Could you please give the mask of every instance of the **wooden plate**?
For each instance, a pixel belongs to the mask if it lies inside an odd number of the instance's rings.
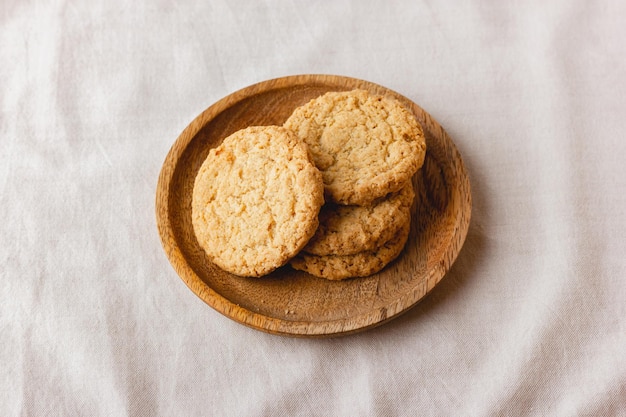
[[[178,137],[166,158],[158,182],[156,201],[157,224],[163,247],[173,267],[189,288],[210,306],[231,319],[256,329],[275,334],[308,337],[332,336],[356,332],[381,324],[397,316],[416,304],[440,281],[456,258],[467,234],[471,210],[471,200],[469,179],[459,153],[446,133],[432,117],[417,105],[399,94],[377,84],[347,77],[323,75],[298,75],[265,81],[240,90],[222,99],[201,113]],[[427,152],[424,166],[413,178],[416,194],[409,240],[402,254],[379,273],[368,277],[341,281],[330,281],[314,277],[286,266],[263,278],[243,278],[224,272],[209,261],[196,241],[191,222],[191,198],[195,176],[210,149],[218,145],[223,138],[242,128],[253,125],[282,124],[296,107],[326,92],[351,90],[357,88],[394,97],[411,109],[424,128],[427,144]]]

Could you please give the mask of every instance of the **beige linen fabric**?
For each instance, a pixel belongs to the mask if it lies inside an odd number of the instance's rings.
[[[498,2],[348,1],[317,2],[301,1],[9,1],[0,4],[0,400],[0,415],[183,416],[430,416],[581,416],[626,414],[626,96],[626,3],[615,1]],[[361,78],[387,86],[417,102],[442,124],[459,148],[470,173],[475,208],[466,244],[452,270],[428,298],[402,317],[370,332],[329,340],[291,339],[264,334],[237,324],[215,312],[189,291],[171,268],[159,242],[154,215],[155,188],[161,164],[176,137],[196,115],[223,96],[257,81],[299,73],[331,73]]]

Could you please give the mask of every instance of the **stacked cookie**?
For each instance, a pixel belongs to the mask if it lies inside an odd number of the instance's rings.
[[[400,254],[408,238],[410,227],[410,209],[415,195],[410,178],[422,165],[425,154],[425,140],[421,127],[412,114],[397,101],[380,96],[372,96],[365,91],[358,90],[347,92],[334,92],[323,95],[296,109],[283,126],[295,132],[308,146],[315,164],[322,173],[327,201],[319,215],[320,225],[312,239],[291,262],[292,267],[332,280],[373,274],[381,269]]]
[[[356,91],[327,93],[296,109],[283,126],[250,127],[237,132],[225,139],[221,145],[211,150],[196,178],[192,202],[192,222],[199,243],[212,261],[222,268],[237,275],[262,276],[289,262],[294,268],[332,280],[369,275],[379,271],[400,254],[407,240],[410,227],[410,208],[415,195],[410,179],[422,165],[425,154],[425,142],[422,129],[411,113],[395,100]]]

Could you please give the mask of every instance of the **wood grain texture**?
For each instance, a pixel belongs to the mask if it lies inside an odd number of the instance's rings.
[[[326,75],[299,75],[265,81],[240,90],[222,99],[201,113],[179,136],[165,159],[158,181],[156,200],[157,224],[163,247],[174,269],[190,289],[210,306],[230,318],[253,328],[275,334],[305,337],[327,337],[347,334],[380,325],[406,311],[424,297],[444,276],[458,255],[467,234],[471,211],[471,197],[469,179],[460,154],[442,127],[419,106],[399,94],[377,84],[346,77]],[[406,247],[399,257],[379,273],[368,277],[341,281],[326,281],[285,266],[262,278],[243,278],[224,272],[210,262],[196,241],[191,222],[191,198],[195,176],[210,149],[219,145],[224,138],[242,128],[254,125],[281,125],[296,107],[328,91],[346,91],[359,88],[398,99],[412,111],[424,128],[427,150],[424,166],[413,176],[416,198],[412,210],[412,228]]]

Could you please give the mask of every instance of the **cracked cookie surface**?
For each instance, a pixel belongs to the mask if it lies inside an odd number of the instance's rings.
[[[328,203],[322,207],[319,216],[319,226],[315,234],[304,248],[305,252],[316,255],[350,255],[360,252],[373,250],[392,238],[399,229],[410,221],[410,210],[415,195],[411,181],[400,190],[384,197],[367,206],[343,205]]]
[[[195,180],[192,199],[192,223],[197,240],[210,259],[221,268],[239,276],[262,276],[283,265],[304,247],[318,226],[318,213],[324,201],[322,176],[311,160],[307,147],[293,132],[278,126],[256,126],[240,130],[227,137],[218,147],[211,149],[199,170]]]
[[[349,255],[333,255],[319,256],[300,252],[295,258],[290,261],[290,265],[295,269],[300,270],[321,278],[325,278],[331,280],[339,280],[356,277],[364,277],[378,272],[400,255],[408,238],[410,230],[410,222],[408,222],[395,234],[393,238],[379,247],[372,251],[358,252],[360,253]]]
[[[345,92],[330,92],[314,99],[296,109],[283,125],[292,130],[307,143],[315,164],[322,172],[326,194],[331,200],[340,204],[366,205],[388,193],[398,191],[423,164],[426,148],[423,130],[411,112],[395,99],[373,95],[362,89]]]

